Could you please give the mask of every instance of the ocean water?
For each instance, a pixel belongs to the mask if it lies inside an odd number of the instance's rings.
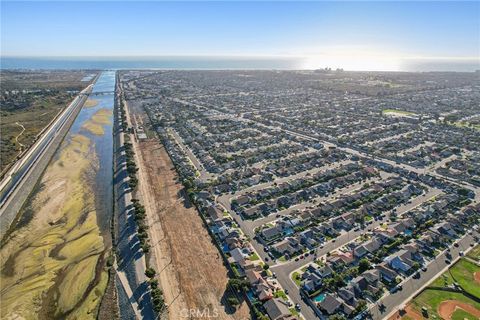
[[[0,69],[93,69],[97,70],[120,69],[169,69],[192,70],[232,70],[236,69],[265,70],[299,70],[304,69],[309,65],[306,58],[277,58],[217,57],[168,57],[163,57],[0,57]],[[444,71],[472,72],[480,69],[480,58],[465,60],[431,59],[407,59],[401,60],[397,71],[416,72]],[[357,69],[364,70],[359,62]],[[327,65],[320,65],[316,68],[323,68]],[[336,66],[329,66],[336,69]]]
[[[108,69],[188,69],[192,70],[225,69],[280,69],[284,70],[295,69],[300,69],[302,64],[301,59],[289,58],[227,58],[217,57],[213,58],[203,57],[134,57],[122,58],[114,57],[110,58],[106,57],[98,58],[66,58],[58,57],[52,58],[0,57],[0,69],[99,69],[103,70]]]

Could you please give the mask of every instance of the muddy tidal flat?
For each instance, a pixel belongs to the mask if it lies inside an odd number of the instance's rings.
[[[100,97],[98,105],[82,109],[76,120],[17,219],[15,228],[2,242],[0,253],[1,262],[0,279],[0,298],[2,302],[0,318],[5,319],[95,319],[108,281],[108,275],[105,261],[110,251],[110,240],[108,231],[105,227],[111,217],[107,206],[101,204],[109,199],[108,187],[112,181],[107,179],[111,169],[108,146],[111,145],[111,114],[110,95]],[[105,74],[98,81],[106,81]],[[103,193],[96,192],[100,188],[104,189]]]

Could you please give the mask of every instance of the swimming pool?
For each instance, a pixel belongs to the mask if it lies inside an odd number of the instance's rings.
[[[325,298],[325,294],[323,293],[321,294],[320,294],[313,298],[314,301],[317,302],[322,302]]]

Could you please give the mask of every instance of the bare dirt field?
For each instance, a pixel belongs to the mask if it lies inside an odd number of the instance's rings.
[[[405,312],[400,315],[398,311],[392,315],[389,319],[390,320],[405,319],[422,320],[425,318],[415,310],[413,309],[411,305],[409,305],[405,308]]]
[[[448,320],[452,319],[452,314],[458,309],[462,309],[476,317],[480,318],[480,310],[477,309],[471,305],[455,300],[449,300],[442,302],[439,306],[438,310],[438,314],[444,319]]]
[[[196,209],[189,204],[183,197],[183,187],[177,180],[177,175],[168,154],[161,144],[155,139],[139,142],[140,155],[142,163],[140,167],[145,170],[139,175],[144,204],[149,213],[152,250],[151,262],[160,273],[160,281],[164,291],[166,301],[169,306],[169,319],[183,319],[189,317],[186,310],[193,309],[202,311],[209,310],[204,316],[208,314],[212,315],[218,313],[218,319],[249,319],[249,309],[245,303],[237,310],[232,310],[224,305],[226,285],[228,280],[227,270],[217,249],[214,245]],[[192,318],[203,318],[198,315]]]
[[[411,305],[409,305],[405,308],[406,314],[407,316],[415,320],[421,320],[425,318],[417,312],[413,309]]]

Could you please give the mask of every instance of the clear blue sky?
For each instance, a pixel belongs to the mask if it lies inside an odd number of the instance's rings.
[[[1,55],[6,56],[85,56],[190,55],[268,55],[307,56],[325,53],[333,55],[340,51],[355,48],[362,52],[386,52],[391,55],[405,55],[427,57],[478,57],[480,53],[480,2],[306,2],[302,3],[278,2],[113,2],[11,2],[1,1]]]

